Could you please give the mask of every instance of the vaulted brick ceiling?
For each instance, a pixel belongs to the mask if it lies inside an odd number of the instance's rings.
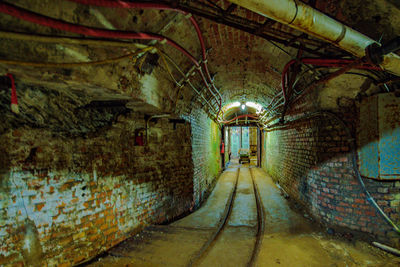
[[[298,50],[278,43],[279,47],[263,38],[195,15],[200,24],[209,51],[208,64],[216,84],[223,96],[223,104],[243,99],[267,105],[272,97],[280,90],[280,76],[284,65],[297,54]],[[160,61],[160,68],[155,71],[155,81],[132,74],[133,69],[129,62],[97,68],[93,67],[75,68],[71,70],[44,68],[29,68],[6,65],[0,65],[0,71],[5,72],[10,71],[16,74],[20,82],[45,86],[59,90],[78,92],[81,97],[87,96],[91,99],[113,99],[146,98],[151,100],[151,104],[166,110],[172,110],[175,105],[181,113],[196,95],[187,86],[181,91],[173,85],[165,68]],[[200,59],[200,47],[194,29],[183,15],[168,11],[114,9],[84,6],[66,1],[29,1],[17,0],[8,2],[45,15],[79,24],[102,28],[159,33],[171,38],[191,52],[196,58]],[[389,40],[400,33],[400,12],[391,1],[361,1],[345,0],[311,1],[309,3],[324,12],[344,22],[375,39]],[[113,55],[124,53],[123,48],[81,47],[12,41],[8,40],[0,43],[1,58],[37,61],[40,60],[69,62],[79,60],[108,58]],[[78,35],[50,29],[1,14],[1,29],[6,30],[55,35],[72,36]],[[186,71],[191,68],[191,64],[181,53],[165,45],[161,48],[169,55]],[[267,19],[243,8],[237,7],[230,13],[258,23],[265,23]],[[225,11],[231,4],[227,1],[191,1],[190,3],[201,3],[209,5],[213,2]],[[270,30],[279,30],[300,35],[302,33],[294,31],[283,25],[273,23],[268,25]],[[145,93],[137,93],[134,89],[138,87],[151,86],[155,90]],[[201,88],[199,79],[194,77],[193,82]],[[173,87],[173,91],[166,91],[165,87]],[[179,73],[172,70],[174,76],[179,77]],[[326,53],[327,49],[321,49],[319,53]],[[174,98],[180,94],[178,101]]]

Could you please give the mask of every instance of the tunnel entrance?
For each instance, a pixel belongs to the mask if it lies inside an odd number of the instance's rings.
[[[226,166],[233,162],[237,163],[242,161],[240,159],[242,156],[243,163],[247,163],[255,166],[259,166],[260,160],[260,152],[259,131],[258,127],[252,126],[233,126],[225,128],[224,140],[225,150],[225,158]],[[249,161],[248,163],[246,153],[248,156]],[[243,159],[244,156],[246,159]]]

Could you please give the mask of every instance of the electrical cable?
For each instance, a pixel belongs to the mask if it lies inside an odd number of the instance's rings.
[[[354,169],[357,179],[365,194],[368,201],[378,212],[385,220],[388,224],[392,226],[392,227],[396,233],[400,234],[400,229],[387,215],[380,207],[367,189],[359,171],[357,161],[357,156],[356,149],[355,140],[350,129],[344,121],[335,114],[331,112],[325,111],[317,111],[300,117],[290,121],[291,122],[295,122],[295,121],[307,119],[320,116],[325,115],[334,119],[344,128],[346,133],[348,137],[348,142],[350,146],[353,169]],[[267,131],[275,130],[274,126],[270,126]],[[276,129],[283,129],[284,125],[283,126],[279,124]]]
[[[235,118],[232,119],[227,121],[221,121],[221,123],[226,124],[238,119],[246,117],[256,119],[258,119],[258,116],[254,114],[243,114],[245,115],[240,115],[235,117]]]
[[[98,46],[115,47],[128,47],[138,49],[142,49],[147,47],[147,45],[137,43],[122,41],[112,40],[96,39],[92,39],[72,37],[66,37],[52,36],[42,35],[23,33],[0,31],[0,38],[11,39],[25,41],[32,41],[46,43],[54,43],[58,44],[63,43],[63,44],[86,45]]]
[[[3,64],[16,65],[21,66],[36,67],[40,67],[63,68],[71,68],[84,66],[97,65],[102,65],[117,62],[127,58],[134,57],[135,57],[143,53],[145,53],[156,48],[152,47],[147,47],[147,48],[139,50],[139,51],[118,57],[96,61],[83,62],[67,63],[44,62],[38,62],[20,61],[0,59],[0,63]]]
[[[164,52],[160,50],[161,54],[169,61],[182,76],[193,90],[205,101],[210,108],[216,112],[216,111],[212,105],[209,102],[195,87],[186,76],[182,69],[178,66],[178,65],[169,55]]]
[[[219,109],[217,115],[217,119],[222,107],[222,96],[212,80],[211,76],[208,69],[207,62],[205,44],[200,28],[197,22],[193,16],[189,13],[185,11],[178,8],[172,7],[168,5],[160,3],[132,2],[117,1],[103,0],[68,0],[70,1],[82,4],[88,5],[105,7],[114,8],[136,8],[147,9],[168,10],[177,12],[181,13],[187,17],[190,21],[195,29],[198,38],[200,43],[203,62],[202,62],[204,69],[205,73],[205,77],[211,85],[211,87],[215,92],[218,96],[219,100]]]
[[[150,33],[141,33],[125,31],[118,31],[94,28],[75,24],[52,18],[35,13],[13,5],[6,3],[0,2],[0,12],[37,24],[60,30],[97,37],[116,38],[126,39],[149,40],[156,40],[174,47],[191,60],[196,67],[198,72],[200,75],[203,82],[207,88],[210,88],[205,75],[204,74],[198,61],[186,50],[176,42],[164,36]]]

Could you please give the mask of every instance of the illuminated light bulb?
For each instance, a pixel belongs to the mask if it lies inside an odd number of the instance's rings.
[[[245,104],[242,104],[241,107],[242,110],[244,110],[246,106]]]

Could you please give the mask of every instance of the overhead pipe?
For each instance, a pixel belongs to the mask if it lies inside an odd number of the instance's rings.
[[[190,81],[191,80],[187,77],[190,75],[187,75],[193,71],[189,71],[186,75],[183,71],[173,59],[169,56],[163,52],[161,52],[164,57],[169,61],[182,76],[183,77],[179,84],[183,83],[185,80],[193,90],[205,101],[210,108],[210,110],[214,110],[214,112],[218,112],[215,109],[209,102],[194,86]]]
[[[300,1],[294,0],[228,0],[231,2],[274,20],[333,44],[354,55],[360,58],[366,56],[366,50],[370,45],[379,43],[349,27],[322,13]],[[400,76],[400,57],[389,50],[386,50],[390,54],[382,55],[383,59],[380,66],[386,70]]]
[[[0,12],[26,21],[56,29],[90,36],[112,38],[146,40],[156,40],[169,45],[177,49],[193,62],[197,69],[198,73],[199,73],[204,84],[209,88],[208,83],[199,63],[191,54],[176,42],[164,36],[150,33],[140,33],[125,31],[120,31],[101,29],[88,27],[67,22],[55,19],[29,11],[19,7],[6,3],[0,2]]]
[[[258,119],[258,117],[256,115],[252,114],[243,114],[245,115],[240,115],[230,120],[226,121],[222,121],[221,123],[226,124],[238,119],[245,118],[249,118]]]
[[[149,33],[140,33],[125,31],[118,31],[94,28],[75,24],[55,19],[32,12],[19,7],[17,7],[7,3],[0,3],[0,12],[27,21],[37,24],[56,29],[64,31],[96,37],[117,38],[126,39],[149,40],[156,40],[162,43],[163,42],[175,48],[181,52],[187,57],[198,67],[200,66],[196,59],[186,50],[174,41],[165,36]]]
[[[189,13],[185,11],[178,8],[172,7],[168,5],[160,3],[134,2],[117,1],[109,0],[68,0],[70,1],[82,4],[89,5],[105,7],[114,8],[134,8],[147,9],[168,10],[177,12],[181,13],[187,17],[190,21],[195,29],[200,43],[202,56],[203,60],[203,66],[205,71],[205,75],[219,99],[219,109],[217,113],[217,117],[218,117],[222,107],[222,96],[219,91],[215,86],[208,69],[207,62],[205,44],[200,28],[197,22],[193,16]],[[216,95],[213,93],[214,97]]]
[[[185,81],[189,83],[189,84],[198,95],[202,95],[201,96],[205,101],[214,111],[217,115],[220,109],[219,107],[218,98],[214,92],[212,91],[210,87],[206,87],[207,89],[212,95],[216,100],[217,102],[218,109],[216,109],[212,106],[210,104],[206,98],[201,94],[200,93],[190,82],[189,77],[190,74],[194,72],[195,66],[192,66],[186,74],[183,73],[183,69],[182,71],[179,66],[169,57],[166,53],[162,52],[162,55],[166,57],[182,75],[183,76],[181,80],[180,80],[178,84],[182,84]],[[201,62],[202,62],[202,60],[198,61]]]
[[[281,79],[282,93],[286,104],[289,100],[287,94],[287,85],[286,87],[287,76],[289,72],[290,67],[299,61],[302,63],[317,66],[335,68],[342,68],[342,69],[329,75],[328,78],[317,81],[320,83],[326,82],[344,73],[353,68],[358,69],[363,69],[383,71],[380,67],[363,62],[360,60],[335,59],[306,58],[302,58],[300,59],[293,59],[288,62],[284,67]]]
[[[23,41],[49,43],[54,43],[58,44],[62,43],[67,44],[86,45],[95,46],[118,47],[128,47],[136,49],[143,49],[149,47],[144,44],[128,42],[113,40],[87,39],[74,37],[66,37],[50,36],[27,33],[20,33],[5,31],[0,31],[0,38],[10,39]]]

